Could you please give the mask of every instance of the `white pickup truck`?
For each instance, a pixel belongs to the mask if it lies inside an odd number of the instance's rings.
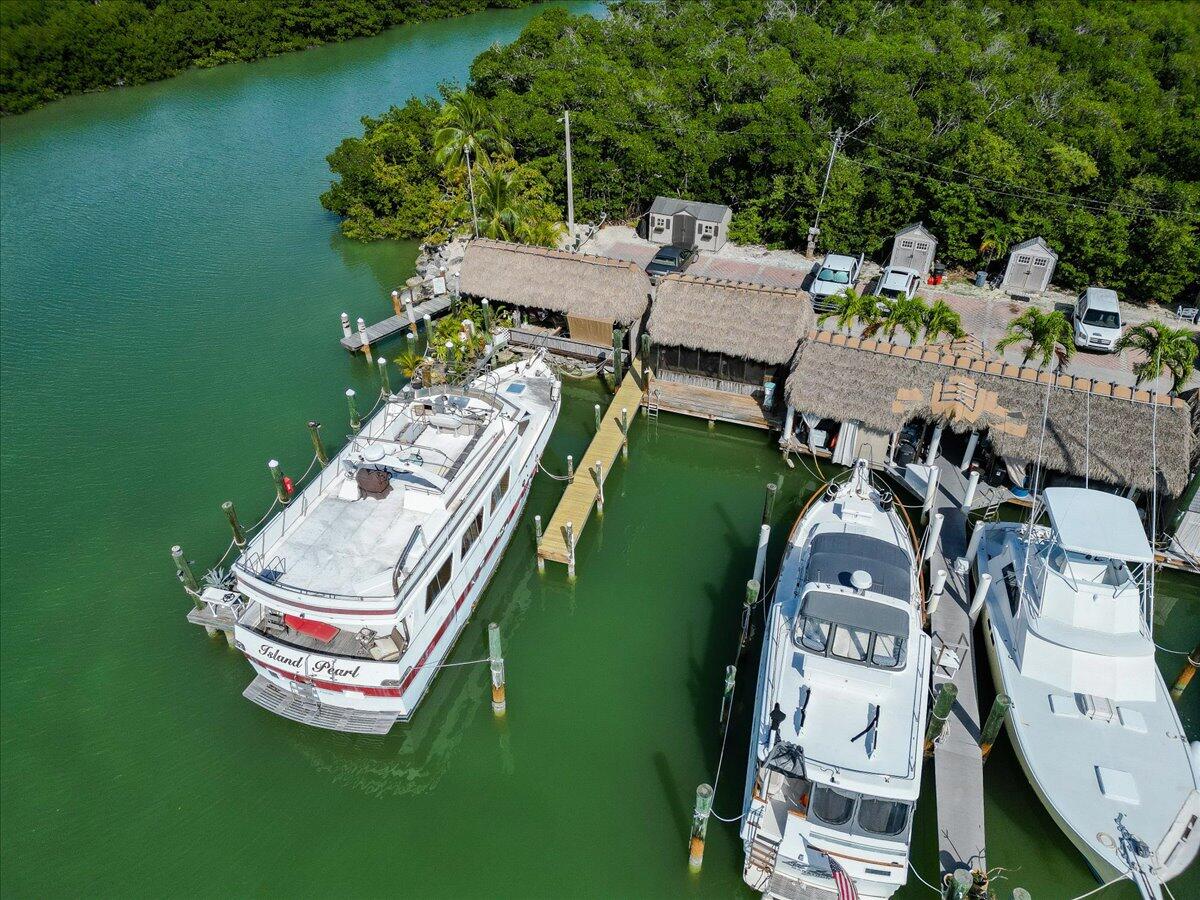
[[[810,293],[813,299],[814,307],[829,306],[828,299],[840,294],[848,288],[854,288],[860,274],[864,258],[862,254],[858,257],[827,253],[816,270],[810,289]]]

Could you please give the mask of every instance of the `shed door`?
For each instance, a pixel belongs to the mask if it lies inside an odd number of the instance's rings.
[[[1044,271],[1035,269],[1034,262],[1040,259],[1030,254],[1020,254],[1015,258],[1014,270],[1009,281],[1011,290],[1031,292],[1040,290],[1039,279],[1039,272]]]
[[[690,249],[696,245],[696,219],[686,212],[678,212],[673,217],[672,246]]]

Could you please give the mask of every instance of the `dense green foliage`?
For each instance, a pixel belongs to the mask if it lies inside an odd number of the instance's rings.
[[[105,0],[93,3],[82,0],[0,0],[0,114],[22,112],[64,95],[164,79],[194,65],[207,67],[238,60],[252,60],[325,43],[374,34],[401,23],[455,16],[490,6],[520,7],[531,0],[160,0]]]
[[[1080,0],[896,3],[867,0],[716,0],[651,4],[628,0],[600,21],[552,8],[533,20],[514,44],[489,49],[473,63],[470,85],[506,126],[517,159],[545,174],[561,206],[565,197],[561,111],[572,109],[576,214],[582,220],[636,217],[658,193],[731,203],[735,210],[732,239],[801,248],[814,215],[835,129],[850,133],[837,158],[821,216],[823,248],[877,253],[898,226],[921,219],[939,236],[941,261],[973,267],[1005,256],[1012,243],[1041,233],[1061,254],[1055,282],[1070,287],[1102,282],[1132,299],[1171,302],[1195,297],[1200,259],[1197,218],[1200,207],[1200,6],[1194,3],[1087,3]]]

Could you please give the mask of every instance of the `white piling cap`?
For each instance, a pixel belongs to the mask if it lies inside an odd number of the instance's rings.
[[[365,321],[362,317],[358,317],[357,322],[358,329],[361,331],[365,330],[366,325]]]
[[[348,397],[354,397],[356,393],[352,388],[346,390],[345,395]]]
[[[870,573],[864,570],[859,569],[854,571],[851,575],[851,583],[854,588],[859,591],[865,591],[871,588],[873,582]]]
[[[348,323],[350,318],[346,312],[342,312],[340,317],[343,322]]]
[[[279,462],[275,459],[270,459],[268,462],[268,467],[273,470],[279,466]]]
[[[400,294],[399,290],[393,290],[391,293],[392,298],[395,299],[399,299],[400,295]]]
[[[382,368],[385,368],[387,364],[387,359],[381,356],[377,361],[379,366]]]

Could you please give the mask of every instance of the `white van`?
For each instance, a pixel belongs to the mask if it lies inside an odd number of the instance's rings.
[[[1089,287],[1078,297],[1074,311],[1074,339],[1076,347],[1104,352],[1113,352],[1115,345],[1122,334],[1123,327],[1117,294],[1112,290],[1096,287]]]

